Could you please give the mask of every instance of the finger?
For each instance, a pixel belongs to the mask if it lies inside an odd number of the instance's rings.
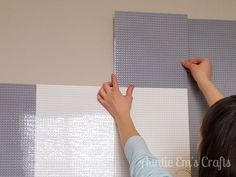
[[[202,58],[193,58],[191,59],[186,59],[181,61],[181,64],[185,64],[191,62],[189,63],[195,64],[199,64],[205,60]]]
[[[111,86],[111,82],[106,82],[102,85],[104,86],[102,86],[106,93],[109,93],[112,88]]]
[[[114,73],[113,75],[112,73],[112,85],[115,90],[119,90],[119,86],[117,78]]]
[[[132,97],[134,86],[133,85],[129,85],[126,91],[126,97]]]
[[[100,88],[99,93],[100,96],[104,99],[106,97],[106,93],[104,89],[102,88]]]
[[[97,99],[103,106],[105,102],[103,99],[100,95],[101,94],[97,94]]]
[[[199,64],[204,60],[200,58],[194,58],[189,61],[195,64]]]
[[[192,64],[189,60],[185,60],[181,61],[181,63],[185,68],[190,69],[190,68]]]

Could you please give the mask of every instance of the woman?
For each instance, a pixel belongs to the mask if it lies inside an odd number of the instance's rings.
[[[207,59],[192,59],[182,61],[181,63],[186,70],[191,73],[192,77],[194,78],[207,101],[209,108],[203,120],[202,127],[201,126],[202,139],[199,150],[200,152],[200,156],[199,177],[236,177],[236,96],[227,97],[225,98],[215,86],[211,80],[212,68],[211,62]],[[149,151],[143,139],[137,131],[131,119],[130,112],[132,101],[132,94],[134,86],[130,85],[127,90],[125,96],[120,92],[118,82],[116,76],[112,74],[112,82],[105,82],[99,91],[97,97],[98,101],[102,104],[113,117],[116,123],[125,155],[130,165],[130,173],[131,177],[170,177],[171,175],[165,170],[157,166],[146,166],[142,164],[152,164],[147,162],[149,161],[157,160]],[[223,158],[227,163],[220,167],[219,165]]]

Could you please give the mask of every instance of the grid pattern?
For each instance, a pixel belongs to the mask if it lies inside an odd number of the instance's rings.
[[[189,43],[189,57],[195,57],[197,56],[211,58],[214,68],[213,79],[216,85],[224,92],[226,96],[229,95],[236,94],[236,89],[235,91],[236,83],[236,25],[236,21],[211,20],[195,20],[190,19],[188,23]]]
[[[186,74],[182,69],[180,64],[180,60],[188,57],[188,47],[187,24],[187,15],[173,15],[145,13],[117,12],[115,14],[115,33],[114,44],[115,48],[114,55],[114,69],[122,86],[126,86],[131,83],[138,87],[157,87],[161,88],[170,87],[177,87],[186,88],[187,83]]]
[[[34,174],[34,134],[35,122],[36,100],[36,87],[33,85],[26,85],[4,84],[0,84],[0,177],[32,177]]]

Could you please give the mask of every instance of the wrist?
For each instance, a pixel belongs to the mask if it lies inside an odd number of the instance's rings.
[[[135,129],[135,127],[131,117],[130,114],[126,114],[128,115],[122,115],[124,116],[115,119],[115,122],[118,128],[122,128],[129,127],[129,129]]]
[[[224,97],[222,93],[220,92],[211,80],[204,80],[206,81],[202,81],[199,85],[199,87],[201,91],[206,99],[207,102],[209,106],[213,105],[213,104]]]
[[[121,139],[121,143],[123,147],[124,147],[127,141],[130,137],[139,135],[138,131],[137,131],[130,115],[126,115],[128,116],[122,116],[121,118],[117,119],[115,119],[115,121],[117,128],[118,131]]]
[[[202,79],[198,81],[197,82],[198,86],[200,89],[204,89],[204,87],[210,84],[213,84],[212,80],[211,80],[207,78],[203,79]]]
[[[117,114],[115,117],[115,121],[124,121],[128,119],[131,119],[131,117],[130,113],[124,113],[122,114]]]

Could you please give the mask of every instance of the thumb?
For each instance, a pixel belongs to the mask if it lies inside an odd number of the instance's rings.
[[[131,99],[133,92],[134,86],[133,85],[129,85],[126,91],[126,97],[130,97]]]

